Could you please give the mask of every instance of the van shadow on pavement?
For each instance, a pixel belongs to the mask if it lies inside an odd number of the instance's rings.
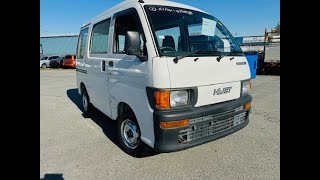
[[[89,117],[84,114],[81,115],[85,118],[89,118],[93,121],[98,125],[100,126],[106,136],[116,145],[121,149],[118,143],[116,133],[116,125],[115,121],[111,119],[97,109],[95,109],[93,114],[89,116]],[[67,91],[67,95],[72,102],[83,112],[82,102],[81,101],[81,97],[76,88],[72,89],[68,89]],[[138,157],[136,158],[140,158],[152,156],[159,154],[159,153],[153,151],[147,150],[145,152],[141,153],[142,154]]]
[[[43,179],[42,177],[40,180],[64,180],[63,175],[64,174],[45,174]]]

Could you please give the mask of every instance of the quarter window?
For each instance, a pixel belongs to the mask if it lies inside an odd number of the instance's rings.
[[[77,58],[79,59],[83,59],[85,52],[85,48],[87,40],[88,30],[88,28],[81,30],[78,41],[77,54]]]

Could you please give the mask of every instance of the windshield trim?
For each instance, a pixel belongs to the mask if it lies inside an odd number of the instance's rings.
[[[152,39],[158,52],[160,58],[161,57],[175,57],[178,55],[163,54],[160,50],[159,44],[153,24],[149,11],[147,8],[155,6],[160,7],[175,8],[184,9],[182,10],[192,11],[206,15],[210,16],[222,26],[226,29],[228,33],[230,38],[239,48],[242,52],[243,52],[240,46],[232,35],[230,31],[224,25],[224,24],[215,17],[213,15],[203,12],[191,9],[188,9],[175,6],[156,5],[146,4],[148,5],[144,5],[143,11],[145,12],[146,16],[147,19],[151,28],[150,31],[151,29],[153,37]],[[220,55],[204,54],[195,54],[195,55],[191,57],[208,57],[212,56],[213,57],[218,56]],[[232,51],[228,53],[227,52],[226,56],[244,56],[244,53],[240,54],[240,53],[232,55]],[[190,53],[189,51],[187,52],[183,52],[186,53]]]

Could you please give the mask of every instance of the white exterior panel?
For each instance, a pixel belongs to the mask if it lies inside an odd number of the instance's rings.
[[[167,60],[170,76],[171,84],[171,88],[193,87],[197,87],[218,84],[237,81],[251,78],[250,77],[250,71],[249,66],[247,60],[244,56],[241,57],[233,56],[223,57],[219,63],[216,59],[217,57],[211,56],[213,57],[200,57],[196,62],[194,61],[195,57],[186,57],[182,59],[177,63],[173,63],[173,58],[169,58],[168,56]],[[233,57],[235,59],[230,60]],[[240,63],[242,65],[237,65]]]

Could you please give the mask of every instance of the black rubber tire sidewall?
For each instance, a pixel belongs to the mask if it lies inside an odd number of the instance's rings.
[[[83,110],[84,114],[89,115],[92,113],[92,105],[91,105],[89,96],[86,90],[84,88],[82,91],[81,99],[81,103],[83,107]],[[86,95],[87,99],[88,106],[86,111],[83,105],[83,101],[82,103],[83,99],[83,96]]]

